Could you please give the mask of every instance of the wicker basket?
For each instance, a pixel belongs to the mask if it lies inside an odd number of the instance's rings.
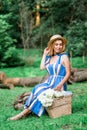
[[[46,108],[48,115],[52,118],[54,118],[62,116],[67,115],[72,113],[72,95],[67,95],[69,96],[65,96],[58,98],[54,98],[54,100],[52,106],[51,106],[47,108]]]

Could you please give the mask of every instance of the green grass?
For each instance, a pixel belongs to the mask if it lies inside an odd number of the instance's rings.
[[[4,89],[0,89],[0,130],[38,130],[87,130],[87,82],[82,82],[78,83],[73,83],[72,85],[68,85],[68,89],[70,92],[71,90],[73,94],[72,101],[72,114],[53,119],[51,118],[46,114],[45,115],[40,117],[40,118],[35,115],[34,114],[29,116],[26,118],[16,121],[7,121],[7,118],[16,114],[20,112],[22,110],[14,110],[13,105],[12,105],[16,97],[20,95],[21,93],[31,91],[33,87],[23,87],[17,86],[13,89],[12,90]],[[35,51],[31,50],[31,56],[35,54],[36,60],[35,60],[33,65],[28,65],[20,67],[10,68],[4,68],[0,70],[6,73],[8,77],[29,77],[41,75],[45,75],[46,72],[44,70],[44,72],[39,70],[39,65],[41,57],[38,52],[40,51],[36,50],[37,52],[35,53]],[[81,68],[80,66],[81,66],[84,67],[82,68],[87,67],[87,62],[83,64],[82,59],[79,57],[73,59],[74,63],[73,64],[74,67],[78,67]],[[37,65],[34,64],[37,63]],[[21,55],[21,50],[20,53]],[[80,65],[79,67],[79,63]],[[28,56],[28,53],[27,54]]]
[[[87,68],[87,58],[86,56],[83,60],[83,57],[74,57],[73,59],[72,57],[71,64],[72,62],[72,67],[81,68]]]
[[[43,130],[77,130],[86,130],[87,128],[87,82],[83,82],[85,83],[75,83],[72,85],[68,85],[68,90],[72,91],[73,95],[72,102],[72,114],[53,119],[51,118],[46,114],[40,118],[35,115],[31,115],[28,117],[27,118],[16,121],[7,121],[7,118],[16,114],[20,112],[22,110],[14,110],[12,103],[13,103],[15,98],[23,92],[26,92],[31,91],[32,87],[31,88],[25,87],[16,87],[12,90],[6,90],[8,89],[2,90],[1,88],[0,93],[0,106],[1,104],[0,111],[0,129],[3,130],[22,130],[29,130],[27,129],[36,130],[38,129]]]

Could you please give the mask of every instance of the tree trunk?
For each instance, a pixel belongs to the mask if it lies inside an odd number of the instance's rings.
[[[20,78],[18,83],[15,85],[24,86],[32,86],[36,84],[40,83],[43,77],[39,76],[38,77],[34,77],[26,78]]]
[[[79,70],[81,71],[74,72],[73,79],[74,82],[78,82],[87,81],[87,70]]]
[[[49,76],[48,74],[45,76],[32,77],[26,78],[7,78],[6,74],[2,72],[0,74],[0,84],[1,82],[0,88],[7,88],[11,89],[15,86],[33,86],[40,83],[44,82]],[[78,69],[72,68],[71,71],[71,75],[67,83],[70,84],[72,84],[74,82],[78,82],[87,81],[87,69]]]
[[[39,26],[40,24],[40,14],[39,9],[40,11],[40,6],[37,2],[36,7],[36,26]]]
[[[7,84],[0,84],[0,88],[5,89],[12,89],[14,86],[12,84],[8,85],[10,84],[5,85]]]

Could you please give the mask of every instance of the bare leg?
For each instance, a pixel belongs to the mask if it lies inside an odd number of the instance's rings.
[[[26,116],[30,113],[32,112],[28,109],[24,109],[22,112],[12,117],[8,118],[8,120],[17,120],[22,118]]]

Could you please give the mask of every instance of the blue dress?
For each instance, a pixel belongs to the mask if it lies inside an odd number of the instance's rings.
[[[38,116],[41,116],[43,113],[44,115],[45,109],[42,105],[38,99],[38,96],[44,91],[50,88],[54,89],[56,86],[57,88],[57,86],[64,77],[66,74],[66,72],[65,68],[61,63],[61,59],[62,55],[67,55],[67,53],[62,53],[58,55],[58,57],[57,62],[53,64],[49,64],[49,63],[51,56],[47,56],[46,59],[46,63],[45,61],[46,68],[49,74],[49,75],[48,79],[44,82],[40,84],[37,84],[33,89],[30,95],[26,101],[24,105],[24,108],[28,108],[30,110]],[[63,85],[63,90],[66,90],[66,84]]]

